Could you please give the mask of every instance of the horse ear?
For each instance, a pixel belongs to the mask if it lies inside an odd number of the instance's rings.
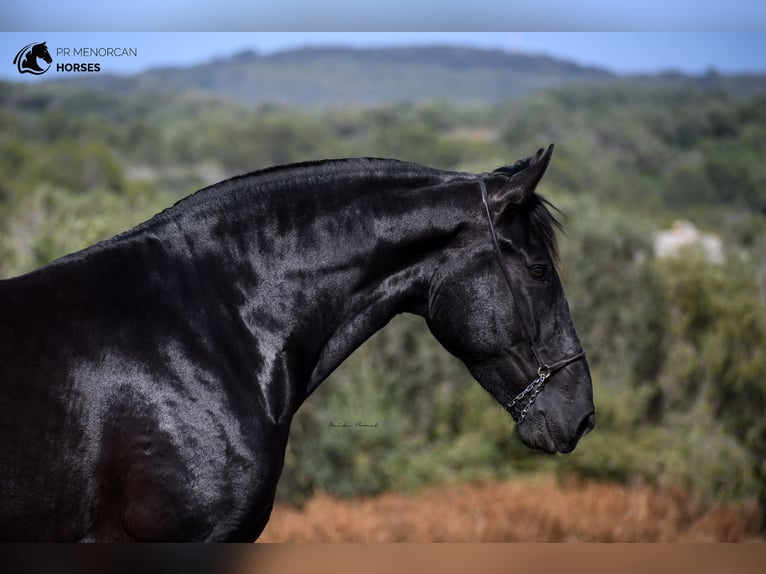
[[[492,202],[500,209],[509,206],[522,204],[532,197],[550,162],[554,147],[552,143],[545,151],[541,147],[535,155],[518,162],[513,167],[496,169],[494,173],[507,173],[511,175],[505,184],[492,195]]]

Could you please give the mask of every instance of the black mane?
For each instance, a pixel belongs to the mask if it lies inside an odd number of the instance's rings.
[[[359,174],[365,174],[376,179],[425,179],[429,181],[435,180],[440,174],[451,173],[402,160],[368,157],[328,159],[301,162],[272,166],[235,176],[201,190],[209,189],[215,187],[251,181],[256,184],[267,184],[274,181],[298,180],[303,181],[319,177],[325,178],[329,177],[339,179],[349,178]]]
[[[437,169],[401,160],[369,157],[329,159],[302,162],[273,166],[235,176],[201,189],[193,194],[183,198],[162,213],[175,209],[180,205],[204,200],[234,187],[244,185],[253,189],[260,189],[277,186],[290,188],[291,182],[303,184],[321,179],[326,182],[332,179],[343,181],[363,173],[380,182],[406,179],[421,185],[431,185],[454,177],[469,179],[476,177],[468,173]],[[560,255],[555,231],[563,231],[563,226],[550,210],[559,211],[547,200],[535,192],[515,213],[527,218],[533,233],[542,240],[552,260],[557,263]],[[516,161],[513,165],[500,167],[492,172],[510,177],[529,166],[531,158]]]

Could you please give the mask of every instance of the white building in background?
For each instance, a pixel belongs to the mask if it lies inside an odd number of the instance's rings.
[[[724,263],[724,256],[721,238],[714,234],[700,232],[691,222],[684,220],[678,220],[673,223],[671,230],[656,233],[654,239],[654,251],[656,256],[662,258],[679,256],[684,248],[696,247],[701,250],[708,262],[716,264]]]

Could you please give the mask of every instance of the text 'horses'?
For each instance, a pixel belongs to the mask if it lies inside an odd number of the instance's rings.
[[[590,376],[556,270],[555,221],[535,189],[550,161],[552,147],[514,165],[483,174],[447,172],[392,160],[354,159],[301,164],[264,170],[207,187],[130,231],[19,277],[0,281],[0,540],[253,540],[263,530],[270,513],[293,415],[307,397],[348,355],[399,312],[423,315],[436,339],[466,364],[479,383],[512,414],[524,444],[550,453],[570,451],[595,422]]]

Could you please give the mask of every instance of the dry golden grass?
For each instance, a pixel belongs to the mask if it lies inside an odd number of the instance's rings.
[[[259,541],[266,542],[605,542],[649,542],[704,541],[733,542],[760,539],[758,506],[752,503],[703,509],[693,503],[689,495],[680,490],[660,490],[645,486],[625,486],[610,484],[572,482],[563,487],[549,481],[542,483],[511,482],[431,487],[417,495],[385,494],[374,498],[345,500],[321,494],[313,498],[301,509],[276,505],[270,522]]]

